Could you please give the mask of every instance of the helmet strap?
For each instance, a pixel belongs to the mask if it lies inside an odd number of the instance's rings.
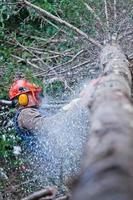
[[[33,90],[31,90],[31,91],[33,98],[37,105],[39,105],[39,103],[35,96],[35,94]]]

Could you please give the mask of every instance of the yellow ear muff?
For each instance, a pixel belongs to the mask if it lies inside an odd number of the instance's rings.
[[[22,94],[20,95],[19,95],[18,99],[19,105],[23,106],[27,106],[28,104],[28,96],[26,94]]]

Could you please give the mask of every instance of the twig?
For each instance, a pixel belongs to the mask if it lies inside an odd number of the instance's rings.
[[[65,63],[66,64],[68,64],[72,62],[80,55],[85,51],[83,49],[80,51],[75,55],[74,55],[72,59]]]
[[[130,36],[128,35],[133,35],[133,30],[129,30],[131,31],[125,32],[126,33],[118,38],[120,40],[121,40],[125,37]]]
[[[61,55],[69,55],[67,54],[73,50],[73,48],[70,49],[66,50],[63,52],[59,52],[48,50],[47,52],[52,54]]]
[[[43,21],[44,20],[52,26],[58,30],[59,30],[63,33],[67,35],[67,33],[63,30],[61,29],[53,23],[47,19],[43,17]]]
[[[56,187],[50,187],[43,189],[39,191],[35,192],[32,194],[20,200],[38,200],[43,197],[43,199],[51,200],[51,199],[55,197],[57,191]]]
[[[13,40],[16,41],[17,45],[24,49],[24,50],[28,52],[32,55],[36,57],[40,62],[48,68],[50,68],[50,66],[49,66],[45,63],[44,62],[44,61],[35,54],[32,52],[26,47],[19,42],[15,39]]]
[[[102,22],[100,18],[99,17],[95,12],[91,7],[89,7],[91,6],[86,3],[83,4],[86,6],[86,7],[93,15],[99,23],[101,26],[103,30],[104,28],[102,27],[104,27]]]
[[[44,49],[42,49],[35,47],[31,47],[25,46],[25,48],[29,49],[29,50],[39,54],[45,54],[49,53],[54,54],[60,56],[70,56],[67,54],[73,50],[73,48],[66,50],[62,52],[53,51],[49,50],[45,50],[45,51],[44,53]],[[37,61],[38,59],[38,57],[36,56],[35,55],[37,54],[34,55],[36,58],[37,57]],[[55,41],[56,43],[56,40]],[[33,55],[33,52],[32,54]]]
[[[16,40],[17,44],[25,50],[27,51],[34,56],[44,65],[48,68],[52,70],[55,75],[58,76],[57,72],[56,71],[52,69],[53,68],[49,66],[45,63],[44,62],[44,61],[35,54],[33,53],[27,48],[20,43]],[[29,62],[29,61],[28,60],[28,62]]]
[[[49,43],[50,41],[51,43],[51,40],[55,38],[56,35],[60,32],[61,28],[59,29],[58,30],[53,36],[46,40],[48,41],[45,43],[45,45]]]
[[[104,0],[105,12],[106,19],[106,23],[108,35],[108,39],[110,39],[110,34],[109,31],[110,33],[109,26],[109,19],[107,6],[107,2],[108,1]]]
[[[59,58],[61,56],[59,55],[52,55],[54,56],[50,56],[49,55],[48,60],[56,59],[54,58]]]
[[[116,9],[116,0],[114,0],[114,5],[113,3],[114,7],[114,20],[116,21],[117,16]]]
[[[44,53],[44,49],[42,48],[35,47],[31,47],[25,46],[27,48],[31,50],[41,52],[39,53]]]
[[[21,1],[24,2],[26,6],[27,6],[34,9],[37,12],[44,16],[57,22],[63,25],[64,25],[69,28],[73,30],[80,35],[89,41],[93,44],[99,47],[100,48],[102,48],[102,46],[99,42],[94,39],[90,37],[85,33],[76,27],[69,23],[64,20],[63,20],[60,18],[56,16],[41,8],[33,4],[32,4],[29,2],[25,0]]]
[[[30,37],[37,40],[43,41],[49,43],[54,43],[65,42],[69,41],[66,39],[51,39],[51,41],[48,41],[48,39],[38,37],[32,36],[28,36]]]
[[[28,35],[24,34],[20,34],[22,35],[29,38],[41,41],[48,42],[48,40],[49,39],[40,37],[36,36]],[[66,39],[53,39],[49,42],[52,43],[65,42],[69,41]],[[40,50],[44,51],[44,49],[42,49]],[[29,48],[34,48],[32,47],[31,47]],[[37,49],[39,49],[38,47]]]
[[[41,70],[45,72],[45,70],[40,67],[39,67],[36,65],[32,63],[27,59],[26,60],[27,64],[31,65],[33,67]]]
[[[117,16],[116,9],[116,0],[114,0],[113,3],[114,16],[114,20],[113,25],[115,31],[112,37],[112,45],[114,42],[115,44],[118,38],[118,36],[119,30],[115,30],[117,29],[117,24],[116,20]]]
[[[68,69],[63,70],[59,73],[61,74],[65,73],[70,70],[70,71],[75,69],[78,68],[79,68],[91,62],[89,61],[91,60],[88,60],[84,62],[74,66]],[[50,76],[54,74],[51,73],[47,75],[49,75]]]
[[[77,68],[79,68],[91,62],[89,61],[91,60],[88,60],[84,62],[74,66],[68,69],[65,69],[60,72],[60,75],[66,73],[67,71],[71,71]],[[45,73],[46,76],[49,77],[54,76],[54,74],[52,73],[47,74]],[[37,74],[36,76],[39,76],[44,75],[43,71],[41,74]]]
[[[42,41],[47,42],[48,40],[47,38],[38,37],[38,36],[32,36],[32,35],[28,35],[23,33],[19,33],[21,35],[33,39]],[[68,40],[64,38],[62,39],[60,38],[60,39],[53,39],[51,40],[51,43],[58,43],[58,42],[67,42]],[[79,38],[75,36],[75,37],[73,37],[73,38],[75,41],[78,41],[79,40]],[[62,29],[59,30],[62,31]],[[5,41],[2,41],[2,42],[5,42]],[[44,50],[44,49],[41,49],[41,50]],[[38,49],[40,49],[38,48]],[[67,33],[66,33],[67,34]],[[1,40],[0,40],[1,41]],[[31,47],[32,48],[32,47]]]
[[[35,68],[38,69],[43,70],[41,71],[46,72],[43,68],[39,67],[36,65],[30,62],[28,59],[24,59],[20,57],[15,55],[11,55],[12,57],[16,59],[20,62],[25,62]]]
[[[43,17],[43,20],[47,22],[47,23],[51,25],[58,30],[61,29],[59,27],[47,19]]]
[[[126,18],[120,22],[117,30],[115,34],[116,34],[116,42],[118,38],[119,37],[122,25],[124,25],[124,24],[127,20],[127,18]]]
[[[124,37],[120,35],[123,35],[121,34],[126,35],[127,32],[131,31],[131,24],[129,20],[129,15],[127,14],[131,12],[130,11],[131,8],[129,4],[128,8],[127,8],[125,13],[119,16],[120,19],[119,22],[116,23],[119,24],[118,29],[116,32],[117,34],[117,39],[122,38]],[[121,14],[120,12],[119,14]]]
[[[83,50],[79,51],[75,56],[74,54],[73,58],[66,62],[62,64],[60,64],[56,66],[53,67],[53,69],[56,69],[63,66],[71,63],[80,55],[85,51]]]
[[[107,2],[108,1],[104,0],[105,10],[106,22],[106,24],[109,31],[109,19],[108,15]]]

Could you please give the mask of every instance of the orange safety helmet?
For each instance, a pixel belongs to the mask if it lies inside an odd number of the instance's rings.
[[[31,93],[32,97],[33,97],[34,105],[38,105],[40,104],[39,97],[38,99],[39,94],[42,94],[42,90],[43,91],[41,87],[36,86],[36,85],[31,83],[24,79],[20,79],[22,80],[17,80],[12,84],[10,89],[9,92],[9,96],[10,100],[12,100],[16,98],[17,97],[19,98],[20,96],[20,102],[22,98],[24,101],[25,102],[26,97],[28,93]],[[27,106],[25,105],[30,106],[28,103],[29,102],[21,104],[24,106]],[[23,95],[25,94],[26,96]]]

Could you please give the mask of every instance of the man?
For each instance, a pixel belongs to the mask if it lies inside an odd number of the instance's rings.
[[[9,96],[10,100],[12,100],[16,106],[17,109],[16,114],[14,118],[14,125],[17,132],[24,141],[32,148],[32,144],[34,147],[34,140],[35,140],[34,136],[34,132],[36,128],[36,124],[38,123],[38,118],[42,118],[41,114],[40,116],[39,105],[41,104],[42,94],[42,88],[39,87],[34,84],[30,83],[26,80],[22,79],[23,80],[18,80],[13,83],[9,91]]]
[[[42,125],[49,124],[49,121],[54,120],[54,116],[53,118],[45,117],[47,116],[43,114],[45,113],[44,111],[42,115],[42,110],[39,109],[41,105],[43,96],[43,92],[42,88],[37,86],[33,83],[33,84],[28,81],[24,79],[20,79],[22,80],[16,80],[11,86],[9,90],[9,97],[12,102],[16,105],[16,114],[14,118],[14,125],[18,134],[19,134],[24,141],[28,140],[28,138],[33,137],[34,133],[38,132],[42,126]],[[73,109],[80,107],[80,105],[85,106],[88,104],[84,101],[87,101],[89,98],[84,95],[82,91],[81,97],[73,100],[62,108],[62,115],[68,115],[65,113],[71,113]],[[85,96],[85,98],[82,98],[82,96]]]
[[[79,99],[73,101],[56,114],[52,116],[48,117],[40,112],[39,108],[41,104],[42,94],[42,89],[34,84],[32,84],[25,80],[16,80],[12,85],[9,91],[9,95],[10,99],[16,103],[17,111],[14,120],[14,124],[17,132],[25,142],[31,150],[37,152],[37,157],[41,156],[41,161],[43,161],[43,165],[42,170],[46,177],[50,177],[51,180],[54,179],[55,184],[59,185],[61,182],[65,182],[69,176],[76,174],[79,169],[80,164],[80,160],[82,152],[88,133],[88,121],[89,117],[88,115],[88,111]],[[42,162],[38,162],[41,166]]]

